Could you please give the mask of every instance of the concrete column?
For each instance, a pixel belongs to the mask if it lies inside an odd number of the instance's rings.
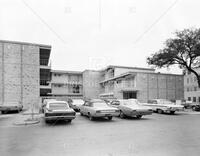
[[[21,56],[21,64],[20,69],[21,67],[20,74],[21,76],[20,77],[21,81],[20,79],[21,87],[21,103],[23,106],[23,50],[24,48],[22,44],[21,46],[21,51],[20,56],[21,54],[20,58]]]
[[[5,97],[4,93],[4,89],[5,91],[4,86],[5,88],[4,83],[4,43],[2,43],[2,74],[1,72],[2,76],[2,106],[4,103],[4,95]]]

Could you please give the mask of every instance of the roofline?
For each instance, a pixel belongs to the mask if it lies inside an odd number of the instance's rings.
[[[144,68],[136,67],[124,66],[110,65],[105,68],[100,71],[104,71],[108,69],[109,68],[122,68],[131,69],[135,69],[144,70],[155,71],[155,69],[149,68]]]
[[[82,74],[84,72],[78,71],[72,71],[58,70],[51,70],[52,73],[61,73],[65,74],[63,73],[76,74]]]
[[[50,45],[41,44],[33,43],[26,42],[16,41],[4,40],[0,40],[0,42],[7,43],[19,44],[28,45],[38,46],[47,48],[51,49],[53,47]]]

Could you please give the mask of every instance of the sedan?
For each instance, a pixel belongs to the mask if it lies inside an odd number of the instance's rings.
[[[154,112],[153,111],[150,107],[144,106],[136,99],[129,99],[127,100],[120,100],[120,106],[119,104],[118,108],[120,111],[120,116],[121,118],[128,117],[135,117],[139,119],[143,116],[146,115],[150,115]]]
[[[148,103],[144,105],[149,106],[153,109],[153,111],[157,112],[161,114],[164,113],[168,113],[173,114],[177,111],[179,111],[184,110],[184,106],[176,104],[168,100],[164,99],[155,99],[151,100],[148,100]]]
[[[79,107],[80,110],[80,114],[83,115],[84,115],[88,116],[90,120],[93,120],[95,118],[102,118],[106,117],[108,120],[112,120],[112,117],[115,116],[119,116],[119,110],[116,108],[114,108],[108,105],[105,101],[98,99],[92,99],[94,100],[85,101],[84,105],[83,105]]]
[[[79,107],[84,104],[84,101],[81,99],[73,99],[70,107],[74,109],[74,110],[78,112],[79,110],[80,112]]]
[[[66,120],[70,122],[73,120],[71,119],[75,119],[76,114],[74,110],[70,108],[67,102],[63,101],[51,101],[47,102],[47,103],[45,107],[44,113],[45,119],[46,122],[54,120]]]

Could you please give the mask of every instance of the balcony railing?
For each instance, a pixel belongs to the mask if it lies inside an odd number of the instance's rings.
[[[50,66],[52,64],[49,62],[52,62],[48,59],[40,59],[40,65],[46,66]]]
[[[40,80],[40,85],[45,86],[49,86],[50,85],[50,81],[48,80]]]

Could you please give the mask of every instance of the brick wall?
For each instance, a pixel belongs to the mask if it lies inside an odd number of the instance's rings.
[[[37,46],[25,44],[26,45],[20,44],[7,42],[3,42],[1,43],[0,44],[0,57],[1,63],[0,74],[1,88],[0,86],[1,93],[0,95],[1,103],[7,105],[11,102],[20,102],[23,104],[24,108],[28,108],[32,104],[37,104],[39,99],[39,47]],[[2,57],[3,55],[2,54],[4,53],[4,57]],[[5,81],[2,81],[2,77],[3,79]],[[2,65],[2,61],[3,59],[3,63]]]

